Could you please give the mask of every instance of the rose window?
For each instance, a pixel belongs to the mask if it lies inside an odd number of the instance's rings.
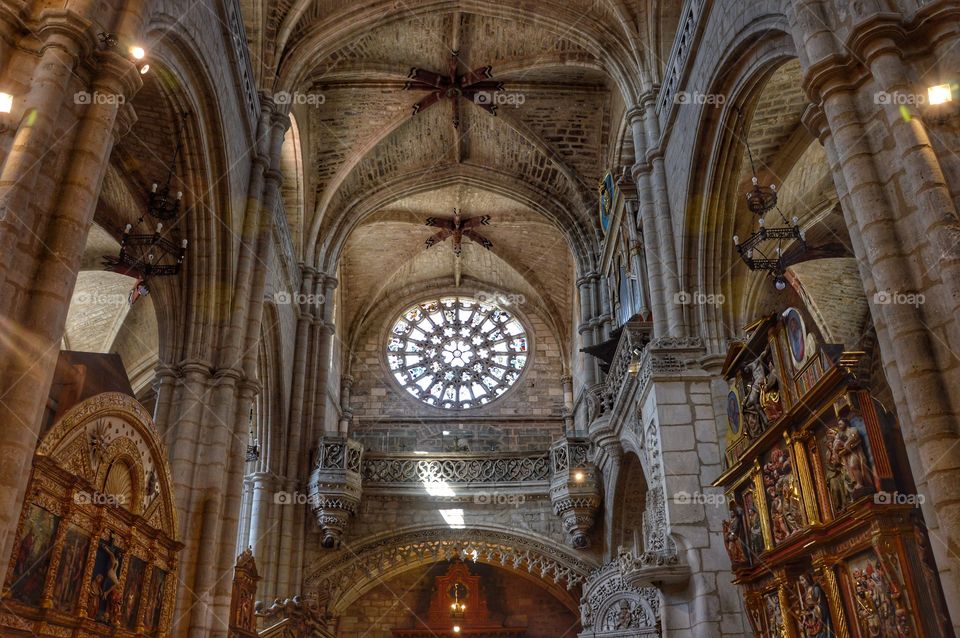
[[[393,325],[387,345],[388,364],[397,381],[412,395],[427,404],[448,409],[464,409],[486,404],[500,396],[515,383],[527,362],[528,344],[526,333],[521,323],[508,312],[495,306],[466,297],[443,297],[414,305],[403,312]]]

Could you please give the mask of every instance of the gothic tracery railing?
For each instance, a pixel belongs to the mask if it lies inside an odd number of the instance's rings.
[[[466,455],[462,454],[432,455],[428,458],[406,454],[368,454],[364,456],[362,476],[365,484],[379,484],[420,485],[427,482],[498,484],[513,483],[547,483],[550,479],[550,462],[548,452],[537,452],[526,454],[504,455]]]

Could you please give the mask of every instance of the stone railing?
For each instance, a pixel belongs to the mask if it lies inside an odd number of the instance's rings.
[[[707,0],[687,0],[684,5],[671,52],[666,65],[656,105],[657,113],[661,115],[669,111],[673,104],[692,50],[699,25]]]
[[[626,385],[625,381],[629,380],[638,371],[641,359],[650,341],[651,329],[649,323],[631,322],[624,326],[607,375],[604,383],[594,387],[594,408],[592,417],[595,418],[608,412],[616,405],[618,398]]]
[[[548,452],[537,452],[525,454],[440,454],[427,456],[402,453],[392,454],[365,454],[363,463],[362,476],[365,486],[375,487],[394,486],[420,486],[424,483],[475,484],[521,484],[540,483],[546,486],[550,479],[550,461]]]

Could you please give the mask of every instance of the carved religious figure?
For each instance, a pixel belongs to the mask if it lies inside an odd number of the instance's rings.
[[[772,423],[781,417],[783,412],[779,389],[779,376],[773,363],[771,351],[769,344],[756,359],[745,367],[751,377],[748,386],[748,392],[743,402],[743,412],[748,432],[752,438],[758,436]]]
[[[820,586],[811,578],[801,573],[796,584],[798,608],[796,612],[801,634],[805,638],[834,638],[833,628],[828,605],[825,594]]]
[[[735,565],[746,563],[747,559],[744,537],[745,528],[744,521],[744,514],[742,508],[732,499],[729,505],[730,518],[722,521],[724,544],[727,552],[732,564]]]
[[[873,472],[865,451],[865,443],[858,430],[846,419],[839,419],[834,439],[834,449],[842,465],[847,491],[851,501],[874,491],[872,476]]]

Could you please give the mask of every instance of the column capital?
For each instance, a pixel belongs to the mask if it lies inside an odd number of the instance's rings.
[[[627,110],[624,117],[628,123],[633,124],[634,120],[638,119],[642,120],[645,115],[645,109],[640,105],[636,105]]]

